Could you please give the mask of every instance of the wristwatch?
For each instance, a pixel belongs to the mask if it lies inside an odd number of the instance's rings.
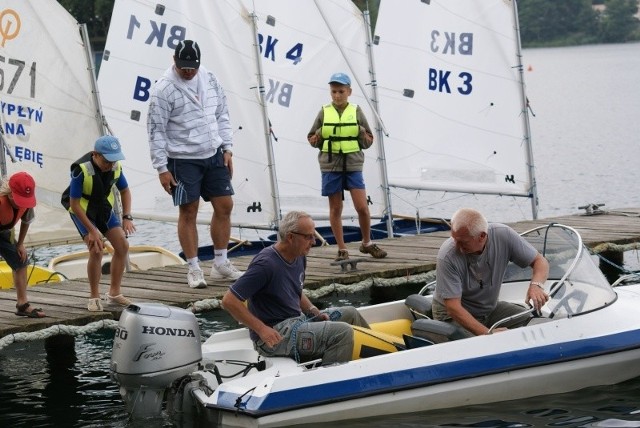
[[[126,214],[122,216],[123,220],[126,220],[133,221],[133,219],[132,215],[128,214]]]
[[[233,154],[232,150],[228,149],[224,149],[222,150],[224,155],[224,153],[229,153],[232,157],[233,155]]]

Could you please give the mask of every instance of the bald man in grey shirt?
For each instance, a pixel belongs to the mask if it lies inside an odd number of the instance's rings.
[[[442,244],[438,254],[436,276],[436,288],[434,293],[433,314],[435,319],[454,323],[463,328],[468,336],[487,334],[491,325],[500,320],[523,311],[524,307],[511,303],[498,301],[500,289],[508,263],[512,262],[521,267],[531,266],[533,271],[532,279],[525,298],[525,302],[531,301],[537,310],[549,299],[543,288],[549,272],[548,262],[535,248],[508,226],[496,223],[489,225],[481,212],[464,207],[452,215],[452,236]],[[500,331],[525,324],[530,316],[522,316],[493,331]]]

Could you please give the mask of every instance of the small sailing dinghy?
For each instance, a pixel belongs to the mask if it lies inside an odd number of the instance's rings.
[[[134,246],[129,246],[129,266],[130,270],[145,270],[174,265],[179,265],[186,264],[186,261],[176,254],[162,247],[142,245]],[[49,270],[64,275],[66,279],[87,278],[87,264],[89,256],[89,251],[79,251],[54,257],[49,264]],[[102,268],[103,272],[108,274],[112,255],[114,250],[110,246],[106,246],[104,252]]]

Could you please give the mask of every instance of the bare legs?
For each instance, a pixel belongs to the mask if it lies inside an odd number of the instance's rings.
[[[363,243],[369,243],[371,234],[371,226],[370,213],[366,199],[366,189],[352,189],[350,192],[354,207],[358,215],[358,220],[361,231]],[[346,245],[344,241],[344,237],[342,221],[342,216],[343,206],[342,193],[338,192],[329,196],[330,225],[337,244],[340,250],[346,249]]]

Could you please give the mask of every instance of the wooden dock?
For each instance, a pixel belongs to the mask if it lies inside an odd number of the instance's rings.
[[[437,251],[444,240],[449,236],[449,232],[437,232],[427,234],[380,240],[375,241],[390,254],[384,259],[373,259],[363,255],[367,259],[357,265],[358,270],[343,272],[340,267],[330,265],[337,251],[336,246],[315,247],[310,251],[305,288],[314,289],[334,283],[350,284],[371,278],[396,278],[435,270]],[[105,305],[105,312],[88,312],[86,308],[89,294],[88,280],[71,280],[62,282],[29,287],[30,302],[46,311],[47,317],[38,320],[15,316],[15,289],[0,290],[0,339],[10,334],[35,331],[56,325],[69,325],[80,326],[103,319],[118,319],[123,307]],[[123,293],[135,302],[158,302],[185,308],[193,302],[221,298],[231,282],[213,281],[206,275],[209,287],[205,289],[190,289],[186,283],[187,265],[180,265],[144,271],[134,271],[125,273],[122,285]],[[521,232],[553,222],[568,225],[579,230],[586,245],[592,248],[605,243],[621,245],[640,242],[640,208],[623,210],[630,215],[599,214],[595,215],[576,215],[509,223],[516,231]],[[243,271],[254,256],[242,256],[233,259],[235,265]],[[359,243],[349,243],[348,247],[351,257],[361,257],[358,249]],[[101,288],[103,295],[108,289],[108,276],[103,276]],[[207,275],[212,265],[210,261],[202,264]]]

